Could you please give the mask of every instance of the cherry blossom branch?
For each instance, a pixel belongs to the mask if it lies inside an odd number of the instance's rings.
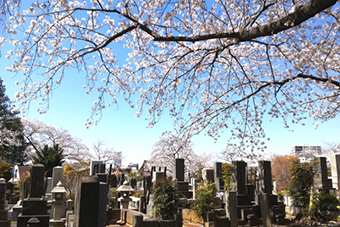
[[[154,41],[172,41],[177,42],[181,41],[190,42],[194,42],[222,38],[235,38],[241,41],[249,41],[261,37],[270,36],[289,29],[298,25],[302,23],[315,16],[315,15],[332,6],[338,1],[336,0],[311,0],[311,1],[299,7],[293,12],[282,18],[281,19],[271,23],[259,26],[238,32],[230,32],[210,34],[205,35],[193,36],[178,36],[164,37],[157,34],[150,29],[144,25],[140,25],[140,28],[146,32],[153,37],[154,37]]]

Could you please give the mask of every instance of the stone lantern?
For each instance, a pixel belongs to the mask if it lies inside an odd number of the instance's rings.
[[[129,202],[133,200],[130,197],[130,193],[135,191],[134,190],[130,185],[129,186],[127,181],[125,181],[116,191],[121,193],[121,197],[117,199],[120,203],[120,208],[127,209],[128,209],[129,203]]]
[[[65,188],[63,187],[61,182],[59,181],[56,186],[55,186],[51,192],[52,194],[52,205],[51,209],[52,213],[52,216],[54,220],[60,220],[65,217],[66,207],[65,202],[63,199],[66,192]]]

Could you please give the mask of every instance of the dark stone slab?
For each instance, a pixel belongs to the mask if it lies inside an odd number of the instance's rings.
[[[30,198],[41,198],[44,194],[44,175],[45,169],[44,165],[40,164],[35,164],[37,165],[33,165],[31,171],[31,183]]]
[[[184,159],[182,158],[176,158],[175,161],[175,165],[174,178],[178,179],[176,180],[179,181],[184,181]]]
[[[246,194],[246,171],[247,163],[243,161],[233,161],[232,164],[232,189],[233,191],[237,191],[238,194]]]
[[[82,176],[78,178],[77,188],[76,189],[75,206],[74,227],[98,227],[98,223],[99,189],[99,180],[97,176]]]
[[[99,179],[99,183],[100,182],[106,183],[107,181],[107,174],[105,173],[96,173],[96,175]]]
[[[272,194],[273,187],[272,182],[271,166],[271,162],[269,161],[260,161],[258,162],[259,180],[259,191],[263,193]]]
[[[43,215],[47,214],[47,200],[40,199],[36,198],[31,198],[33,199],[25,199],[22,201],[23,205],[22,212],[23,215]]]

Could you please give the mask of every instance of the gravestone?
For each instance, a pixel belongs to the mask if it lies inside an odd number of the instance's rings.
[[[6,208],[6,182],[4,178],[0,178],[0,227],[10,227],[11,221],[12,220],[8,220],[8,212]]]
[[[314,182],[314,188],[315,190],[330,189],[332,188],[332,183],[330,179],[328,179],[327,171],[327,167],[326,158],[324,157],[318,157],[318,162],[315,167]]]
[[[258,164],[259,177],[258,186],[258,193],[256,196],[256,204],[261,206],[261,213],[263,220],[263,225],[271,226],[271,222],[269,223],[267,215],[271,214],[273,219],[273,221],[280,220],[284,218],[285,214],[285,205],[281,202],[278,201],[278,196],[272,193],[273,187],[272,182],[271,165],[271,161],[259,161]],[[264,200],[266,204],[261,204]]]
[[[98,173],[105,173],[105,163],[104,165],[103,161],[99,160],[93,160],[95,161],[91,161],[90,168],[90,176],[94,176]]]
[[[237,191],[237,194],[244,195],[246,194],[246,171],[247,163],[243,161],[232,161],[232,189],[233,191]]]
[[[238,225],[238,219],[237,202],[237,192],[235,191],[227,191],[226,193],[225,191],[226,203],[226,216],[229,218],[230,222],[230,227],[237,227]]]
[[[99,197],[99,180],[97,176],[79,176],[77,184],[75,202],[74,227],[98,227]]]
[[[260,197],[261,205],[261,209],[262,219],[263,227],[271,227],[271,222],[269,206],[269,194],[261,192]]]
[[[32,165],[31,172],[30,194],[27,199],[23,199],[22,204],[22,213],[18,215],[17,223],[17,227],[25,227],[29,219],[33,217],[38,219],[41,227],[49,227],[49,215],[47,212],[47,201],[44,197],[44,177],[45,167],[40,164]]]
[[[193,192],[189,191],[189,182],[184,181],[185,177],[184,178],[185,162],[183,158],[176,158],[175,161],[175,168],[174,172],[175,174],[174,178],[177,179],[177,186],[178,190],[182,196],[182,208],[185,208],[187,204],[187,199],[192,197],[192,193]]]
[[[202,177],[204,184],[213,183],[215,179],[214,178],[214,169],[210,168],[203,168],[202,171]]]
[[[178,179],[176,180],[178,181],[184,181],[184,167],[185,169],[184,159],[182,158],[177,158],[175,159],[175,163],[174,178]]]
[[[340,188],[340,156],[339,154],[335,154],[330,156],[331,171],[332,177],[332,184],[333,188],[337,189],[338,191]]]
[[[215,178],[214,180],[216,184],[217,191],[224,191],[224,182],[222,174],[222,163],[220,162],[215,162],[214,169],[214,178]]]
[[[108,184],[104,182],[100,182],[99,187],[99,194],[98,213],[98,227],[105,227],[106,225],[107,216],[107,212],[108,196]]]
[[[258,162],[259,168],[259,187],[260,192],[271,194],[272,194],[273,187],[272,184],[271,163],[270,161],[269,161],[260,161]]]
[[[57,166],[53,168],[52,177],[52,189],[56,186],[58,182],[63,182],[63,168],[61,166]]]
[[[153,172],[152,170],[152,181],[153,183],[157,181],[165,178],[166,177],[165,172],[166,174],[164,167],[162,171],[162,169],[160,166],[157,172],[156,168],[155,167]]]
[[[52,200],[52,194],[51,192],[53,188],[52,185],[52,177],[47,177],[46,182],[47,180],[47,186],[45,195],[46,195],[47,200]]]

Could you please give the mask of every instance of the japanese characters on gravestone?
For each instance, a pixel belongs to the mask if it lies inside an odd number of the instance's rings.
[[[49,226],[49,215],[47,212],[47,201],[44,197],[44,177],[45,167],[40,164],[32,165],[31,174],[30,194],[27,199],[23,199],[22,206],[23,206],[22,210],[22,214],[19,214],[17,221],[17,227],[26,227],[27,222],[30,218],[34,217],[38,219],[40,223],[40,226],[46,227]]]

